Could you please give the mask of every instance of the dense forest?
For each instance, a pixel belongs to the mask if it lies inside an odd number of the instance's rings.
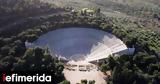
[[[39,0],[0,0],[0,27],[1,27],[0,29],[5,28],[3,27],[9,24],[9,23],[11,24],[15,22],[16,25],[18,22],[19,21],[23,22],[24,19],[33,19],[31,18],[36,16],[37,17],[41,15],[47,15],[60,12],[65,10],[63,8],[59,8],[54,5],[55,4],[44,3]]]
[[[63,13],[67,11],[63,11],[62,13],[55,14],[46,18],[40,18],[37,20],[29,19],[30,23],[27,23],[16,26],[14,26],[15,28],[6,31],[0,32],[0,71],[25,71],[46,70],[54,73],[57,80],[55,83],[61,82],[62,84],[66,82],[68,84],[68,81],[60,81],[64,80],[62,72],[64,67],[62,63],[56,58],[52,58],[47,48],[42,49],[40,48],[31,48],[27,49],[25,45],[25,41],[31,42],[35,41],[39,36],[44,34],[48,32],[59,28],[70,27],[86,27],[93,28],[101,30],[112,33],[118,37],[129,47],[135,47],[136,51],[134,55],[130,56],[111,57],[107,58],[104,62],[100,64],[101,69],[104,73],[111,69],[112,75],[107,81],[111,84],[129,84],[127,83],[134,84],[159,84],[160,78],[160,33],[154,30],[148,29],[143,26],[142,27],[142,23],[125,18],[106,17],[100,16],[89,16],[85,14]],[[37,14],[46,12],[48,13],[51,11],[58,12],[57,9],[64,10],[68,8],[59,8],[54,6],[47,3],[43,3],[38,0],[0,0],[0,11],[0,15],[8,17],[8,18],[2,19],[3,17],[0,18],[0,26],[7,21],[8,23],[9,19],[13,19],[15,17],[29,17],[33,15],[37,15]],[[10,18],[7,16],[14,17]]]
[[[101,12],[108,17],[121,18],[126,18],[136,22],[140,24],[144,27],[148,29],[148,28],[153,29],[157,31],[158,30],[159,32],[160,22],[160,7],[159,0],[77,0],[46,0],[51,3],[53,3],[52,2],[59,6],[64,6],[62,7],[70,6],[76,9],[80,9],[85,7],[96,8],[98,7],[101,8],[102,11]]]

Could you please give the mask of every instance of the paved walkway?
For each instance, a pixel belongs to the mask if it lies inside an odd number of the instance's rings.
[[[72,68],[68,69],[64,69],[64,71],[63,72],[66,79],[72,83],[70,84],[74,84],[79,83],[82,81],[80,80],[87,79],[88,81],[91,80],[95,80],[96,81],[95,84],[106,84],[105,78],[107,77],[100,71],[97,71],[97,68],[95,68],[95,65],[93,66],[93,64],[85,62],[68,62],[71,63],[70,66]],[[79,66],[89,66],[89,65],[94,67],[91,67],[90,66],[90,70],[85,70],[84,67],[82,71],[78,70],[80,69]],[[67,68],[69,67],[68,65]]]

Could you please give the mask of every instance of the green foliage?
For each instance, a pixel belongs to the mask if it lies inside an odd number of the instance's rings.
[[[10,70],[15,71],[34,71],[49,72],[55,74],[53,75],[52,76],[54,79],[54,81],[52,82],[57,83],[63,80],[64,78],[63,74],[62,73],[62,72],[64,68],[62,64],[54,58],[52,58],[52,56],[48,53],[47,52],[49,51],[36,47],[38,48],[33,48],[27,49],[27,50],[24,55],[21,59],[18,59],[18,61],[14,63],[10,63],[8,64],[13,64],[12,69]]]
[[[59,71],[59,67],[62,65],[57,65],[55,68],[55,63],[53,58],[48,54],[49,55],[44,55],[45,51],[40,48],[36,48],[34,49],[29,49],[27,50],[22,58],[23,59],[21,59],[16,63],[14,64],[17,66],[13,66],[13,70],[15,71],[19,70],[22,71],[26,70],[24,71],[55,71],[55,69],[56,67]],[[19,69],[20,68],[22,69]]]
[[[2,57],[4,58],[0,60],[0,66],[1,64],[0,68],[0,71],[11,71],[13,64],[14,63],[18,60],[12,56],[4,56],[6,57]]]
[[[25,16],[26,15],[35,14],[33,13],[37,14],[35,13],[41,13],[51,11],[51,8],[55,9],[53,8],[57,6],[53,6],[53,5],[47,3],[43,3],[39,0],[20,0],[22,1],[16,0],[1,0],[0,3],[1,1],[0,6],[1,4],[0,10],[1,12],[0,15],[4,15],[2,14],[1,14],[2,12],[6,14],[7,12],[7,14],[10,13],[15,15],[16,14],[20,16],[21,15]]]
[[[80,81],[82,82],[80,83],[84,84],[87,84],[88,81],[85,79]]]
[[[91,80],[87,83],[90,84],[95,84],[95,80]]]
[[[8,46],[4,46],[3,48],[2,46],[0,50],[1,54],[1,55],[5,56],[9,55],[10,49],[10,47]]]
[[[137,53],[133,56],[121,56],[117,58],[118,57],[109,57],[108,60],[112,60],[114,59],[117,63],[113,66],[109,66],[110,69],[111,67],[112,73],[112,74],[109,80],[109,84],[150,84],[148,83],[154,84],[154,83],[158,84],[160,79],[156,77],[159,76],[160,76],[158,72],[160,71],[159,64],[158,60],[157,60],[156,56],[151,56],[146,53],[138,52],[140,53]],[[112,64],[113,61],[107,61],[107,64]]]
[[[5,46],[3,47],[2,47],[1,51],[5,52],[0,54],[4,55],[6,55],[1,58],[4,58],[0,60],[0,71],[35,71],[46,72],[50,72],[54,74],[55,75],[52,75],[55,80],[53,82],[57,84],[58,83],[62,81],[63,79],[64,81],[64,77],[62,72],[64,68],[62,63],[61,63],[56,59],[51,56],[48,50],[49,49],[42,49],[38,47],[36,48],[30,48],[26,50],[24,55],[19,57],[15,57],[7,53],[11,53],[8,51],[11,49]],[[20,44],[22,43],[19,41],[15,41],[14,45],[18,45],[17,46]],[[16,53],[19,54],[21,53]],[[8,55],[10,56],[7,56]]]
[[[26,49],[22,41],[21,40],[18,40],[14,41],[13,45],[14,45],[10,51],[10,54],[16,57],[21,56],[23,55]]]
[[[70,84],[70,82],[66,80],[65,80],[60,83],[58,84]]]
[[[110,70],[110,69],[107,64],[103,64],[100,66],[100,70],[103,72],[108,71],[106,70]]]
[[[3,40],[4,39],[0,37],[0,47],[1,47],[6,44],[4,42]]]
[[[32,42],[38,38],[39,37],[34,34],[29,35],[25,36],[27,37],[28,42]]]
[[[159,19],[159,13],[153,9],[145,7],[135,8],[128,6],[129,5],[124,6],[117,3],[115,7],[117,8],[116,11],[122,11],[128,15],[142,17],[153,18],[150,20],[146,19],[134,20],[127,18],[103,17],[104,18],[98,17],[84,16],[86,11],[80,15],[75,16],[68,14],[60,14],[51,16],[45,19],[41,17],[36,23],[32,23],[33,18],[30,18],[31,23],[24,26],[18,30],[19,32],[15,30],[8,30],[16,33],[14,38],[10,33],[6,35],[0,37],[0,71],[26,71],[24,70],[31,71],[52,71],[55,75],[55,80],[59,81],[59,79],[63,79],[62,71],[64,67],[58,60],[52,58],[48,51],[40,48],[30,49],[26,49],[24,42],[27,41],[32,42],[36,40],[39,36],[47,32],[58,28],[67,27],[71,27],[75,26],[80,27],[88,27],[97,28],[111,33],[115,35],[121,39],[125,43],[130,47],[134,46],[136,48],[136,52],[134,56],[126,56],[114,57],[110,57],[106,60],[106,64],[101,64],[101,70],[104,72],[109,69],[112,70],[112,75],[110,79],[109,83],[116,84],[145,84],[150,83],[155,84],[159,84],[160,78],[160,67],[159,62],[158,53],[160,53],[160,33],[158,32],[147,29],[149,24],[151,23],[153,28],[159,24],[157,19]],[[8,15],[10,17],[14,16],[15,18],[11,18],[1,19],[0,26],[5,25],[4,23],[8,23],[16,18],[29,17],[32,16],[43,13],[48,13],[51,11],[56,11],[62,8],[54,9],[55,6],[46,3],[46,5],[38,0],[1,0],[0,7],[0,14],[2,17]],[[98,14],[102,10],[97,8],[96,13]],[[83,80],[82,82],[85,84],[89,81]],[[147,11],[150,12],[150,15],[145,15]],[[114,5],[109,2],[107,6]],[[136,53],[141,51],[146,53]],[[68,83],[66,80],[62,83]],[[88,82],[92,84],[94,82]]]
[[[117,65],[117,62],[115,58],[111,56],[109,57],[107,63],[108,61],[108,69],[109,67],[112,71],[114,67],[115,66]]]

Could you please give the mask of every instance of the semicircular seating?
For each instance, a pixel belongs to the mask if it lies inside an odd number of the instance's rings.
[[[52,54],[57,54],[55,55],[64,57],[69,60],[77,60],[80,58],[84,58],[88,61],[92,61],[106,58],[110,55],[115,54],[113,53],[118,53],[122,51],[127,49],[126,45],[118,38],[112,34],[99,30],[88,28],[63,28],[52,31],[51,31],[41,36],[37,40],[33,42],[34,46],[42,46],[40,47],[48,46]],[[77,56],[80,55],[82,56]]]

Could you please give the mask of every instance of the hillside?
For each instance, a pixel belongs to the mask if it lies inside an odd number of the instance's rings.
[[[105,80],[102,75],[90,77],[94,78],[98,77],[110,84],[160,84],[160,0],[0,0],[0,72],[13,71],[22,71],[26,72],[30,71],[49,72],[53,73],[53,83],[57,84],[61,82],[60,84],[69,84],[71,83],[64,78],[63,70],[68,66],[71,71],[75,77],[74,71],[72,66],[66,64],[72,60],[64,60],[62,54],[67,55],[66,53],[70,52],[72,54],[67,54],[73,58],[84,56],[81,54],[79,54],[80,50],[87,53],[90,53],[95,50],[95,52],[91,55],[85,54],[85,56],[92,56],[94,59],[93,63],[88,60],[86,64],[90,63],[96,66],[96,67],[91,74],[95,72],[103,72],[107,77]],[[121,43],[125,44],[125,49],[136,49],[132,55],[116,55],[120,52],[112,53],[118,49],[119,50],[121,44],[115,45],[110,45],[115,43]],[[97,33],[89,30],[91,29],[101,31],[108,34],[111,39],[115,38],[110,34],[112,34],[121,41],[110,40],[103,35]],[[27,47],[35,44],[41,37],[45,37],[46,34],[48,36],[44,39],[42,38],[39,43],[41,44],[46,43],[41,47]],[[94,80],[88,80],[82,79],[80,84],[88,84],[86,81],[90,82],[89,84],[96,84]],[[81,28],[86,31],[81,32],[78,30],[73,31],[73,33],[68,29],[73,27],[76,29]],[[82,64],[81,71],[77,68],[76,74],[83,73]],[[106,44],[111,46],[106,47],[102,44],[106,40]],[[62,32],[56,32],[57,29],[62,30]],[[90,28],[87,32],[85,28]],[[107,73],[109,71],[110,75],[108,77]],[[87,78],[92,75],[86,75]],[[94,45],[95,46],[91,46],[93,41]],[[53,49],[53,53],[49,52]],[[96,58],[100,58],[103,57],[103,59],[98,59]],[[68,77],[72,76],[69,73]],[[89,69],[86,70],[87,74]],[[68,69],[67,74],[70,72]],[[88,46],[89,50],[86,50]],[[82,59],[80,60],[87,61]],[[48,33],[51,32],[52,34]],[[58,53],[59,55],[55,54]]]
[[[20,25],[21,24],[27,23],[30,18],[32,20],[40,18],[41,16],[45,16],[57,13],[62,12],[65,10],[61,8],[59,8],[53,4],[46,3],[42,2],[39,0],[19,0],[21,1],[17,0],[0,0],[0,17],[1,15],[0,20],[0,32],[4,31],[2,30],[6,30],[10,29],[10,27],[14,28],[15,25],[18,24]]]
[[[135,21],[143,26],[147,28],[154,29],[158,30],[159,32],[160,22],[160,4],[159,0],[45,0],[45,3],[46,2],[53,3],[58,6],[63,7],[72,7],[76,9],[79,9],[87,7],[90,8],[101,8],[103,14],[107,16],[107,17],[122,18],[126,18],[132,20],[130,21]]]

